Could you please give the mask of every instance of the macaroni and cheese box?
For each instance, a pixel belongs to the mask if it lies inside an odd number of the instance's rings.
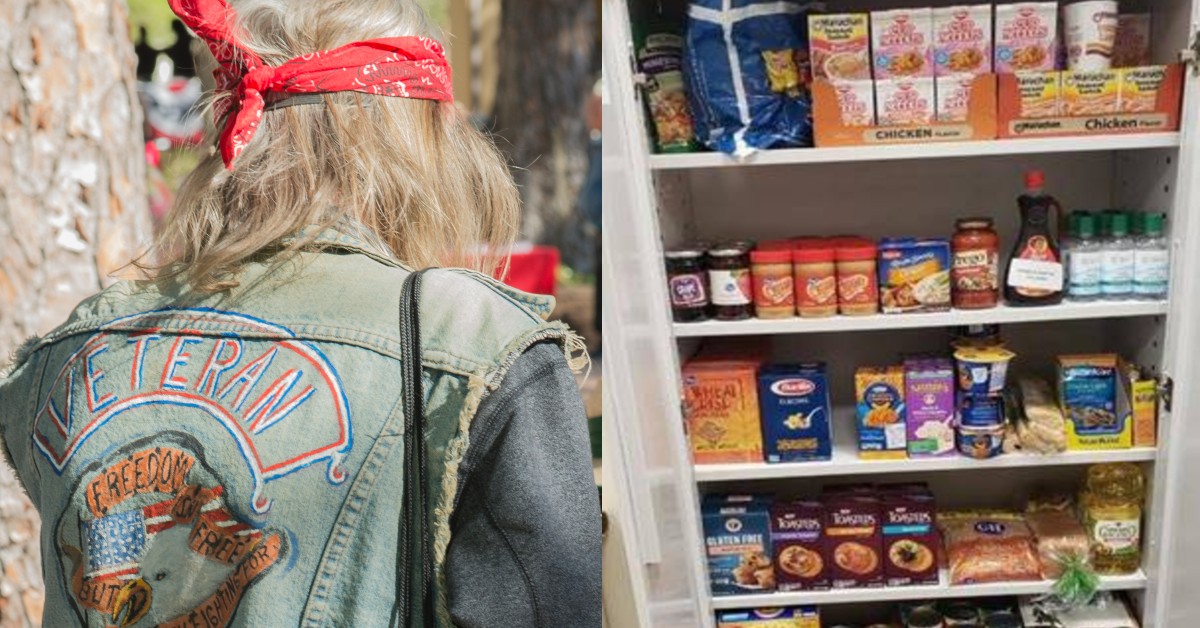
[[[764,447],[767,463],[831,459],[831,415],[825,363],[804,363],[792,365],[772,365],[764,368],[759,376],[759,389]]]
[[[859,457],[869,459],[899,459],[907,457],[904,392],[904,371],[902,366],[883,367],[860,367],[855,373]]]
[[[807,500],[799,500],[791,502],[776,502],[771,509],[771,538],[778,591],[823,590],[829,588],[828,569],[826,563],[823,532],[825,512],[824,507],[819,501]]]
[[[888,586],[897,586],[938,583],[938,555],[941,544],[940,536],[935,524],[936,515],[935,500],[931,494],[907,491],[881,492],[882,535],[885,579]]]
[[[946,311],[951,305],[950,282],[950,243],[944,239],[925,239],[898,238],[882,240],[879,244],[879,260],[878,267],[881,304],[883,313]]]
[[[713,495],[706,498],[701,506],[710,584],[713,595],[731,595],[772,591],[776,588],[770,541],[770,499],[759,495]]]
[[[1155,112],[1157,108],[1159,93],[1166,76],[1166,66],[1154,66],[1132,67],[1119,70],[1119,111],[1125,113],[1136,113]]]
[[[695,464],[737,462],[761,462],[763,458],[757,387],[757,363],[751,361],[698,359],[690,362],[683,368],[684,415]]]
[[[1061,78],[1061,72],[1019,72],[1015,74],[1019,101],[1019,109],[1018,118],[1044,118],[1057,116],[1060,112]]]
[[[808,35],[811,66],[814,78],[832,81],[871,79],[870,40],[868,33],[868,13],[853,14],[809,14],[808,19]]]
[[[825,556],[829,559],[830,585],[833,589],[882,586],[884,582],[882,554],[882,532],[880,522],[880,503],[877,497],[846,494],[826,494],[823,499],[826,506],[826,518],[825,527],[826,549]]]
[[[1066,418],[1067,440],[1068,449],[1082,450],[1089,449],[1116,449],[1129,448],[1132,443],[1132,422],[1118,397],[1121,393],[1117,375],[1118,359],[1115,354],[1093,354],[1089,355],[1067,355],[1058,357],[1058,381],[1060,404]]]
[[[801,606],[795,607],[724,611],[718,613],[718,628],[821,628],[821,624],[819,612],[817,606]]]
[[[934,72],[936,76],[963,74],[976,75],[990,73],[992,66],[992,6],[988,4],[934,8],[931,16],[933,20]]]
[[[950,359],[937,359],[905,360],[905,397],[908,455],[913,458],[955,455],[954,421],[955,417],[955,391],[954,366]]]
[[[1063,71],[1060,104],[1061,114],[1067,116],[1084,116],[1113,114],[1118,112],[1118,92],[1120,73],[1114,69],[1105,71]]]
[[[892,78],[928,77],[934,76],[932,50],[932,10],[928,8],[914,9],[900,9],[870,12],[873,65],[873,74],[876,80]]]

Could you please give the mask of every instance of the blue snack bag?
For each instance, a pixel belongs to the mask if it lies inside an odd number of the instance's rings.
[[[712,149],[744,157],[758,149],[812,146],[812,131],[807,16],[814,5],[774,0],[695,0],[689,5],[685,63],[697,139]]]

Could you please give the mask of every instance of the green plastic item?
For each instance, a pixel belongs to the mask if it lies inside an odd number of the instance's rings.
[[[1088,563],[1086,557],[1075,555],[1066,555],[1058,559],[1063,569],[1062,574],[1055,582],[1053,588],[1054,595],[1067,606],[1073,608],[1081,607],[1089,603],[1097,593],[1101,581]]]

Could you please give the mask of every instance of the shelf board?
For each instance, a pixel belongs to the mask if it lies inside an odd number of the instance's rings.
[[[792,334],[929,328],[984,324],[1019,323],[1164,315],[1168,312],[1168,301],[1113,301],[1115,302],[1064,303],[1056,306],[1034,307],[1012,307],[1003,305],[983,310],[952,310],[945,312],[914,314],[881,314],[866,316],[836,316],[821,318],[754,319],[739,321],[708,321],[692,323],[674,323],[673,328],[676,337],[700,337]]]
[[[823,163],[858,162],[886,160],[923,159],[1049,153],[1089,152],[1179,147],[1179,132],[1152,133],[1081,137],[1010,139],[894,145],[763,150],[742,159],[737,159],[722,153],[708,152],[652,155],[650,159],[651,168],[657,170]]]
[[[903,587],[863,588],[819,591],[781,592],[728,596],[714,596],[711,601],[714,608],[720,610],[817,604],[830,604],[935,599],[967,597],[1029,595],[1048,593],[1053,589],[1053,581],[1012,582],[949,586],[947,573],[943,571],[940,575],[941,583],[934,585],[924,585]],[[1102,576],[1100,582],[1100,590],[1133,590],[1145,588],[1147,581],[1146,575],[1140,570],[1135,574],[1120,576]]]

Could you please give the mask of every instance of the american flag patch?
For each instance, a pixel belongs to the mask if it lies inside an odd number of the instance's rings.
[[[136,572],[141,554],[145,546],[146,534],[144,518],[141,510],[134,510],[84,522],[84,533],[87,545],[88,577],[101,577]]]

